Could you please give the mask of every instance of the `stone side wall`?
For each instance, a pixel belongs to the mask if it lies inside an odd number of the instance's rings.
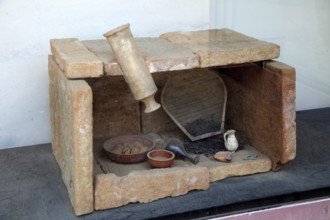
[[[90,78],[86,80],[92,89],[93,95],[93,138],[108,138],[121,135],[138,134],[142,133],[146,134],[151,133],[179,133],[183,135],[183,133],[166,113],[162,107],[156,111],[149,113],[144,113],[144,104],[134,100],[133,96],[127,84],[122,76],[106,76],[99,78]],[[160,104],[160,95],[168,77],[169,72],[164,73],[159,73],[151,74],[157,86],[158,90],[155,96],[156,101]]]
[[[221,75],[227,86],[228,94],[225,129],[234,129],[238,131],[238,134],[247,138],[251,145],[269,157],[273,161],[272,169],[276,170],[282,165],[295,158],[296,150],[296,134],[295,111],[295,69],[285,64],[273,61],[271,61],[262,68],[254,64],[248,64],[243,66],[232,68],[225,68],[220,70]]]
[[[68,80],[52,56],[49,56],[50,98],[50,105],[52,132],[52,147],[54,154],[62,173],[63,180],[68,190],[70,199],[76,215],[81,215],[94,211],[93,200],[93,179],[92,175],[93,169],[93,156],[92,111],[92,91],[88,84],[83,80]]]
[[[93,138],[101,138],[105,137],[108,138],[121,135],[138,134],[141,132],[140,123],[140,105],[134,98],[127,84],[122,76],[111,76],[113,77],[90,78],[86,80],[92,89],[93,95]]]

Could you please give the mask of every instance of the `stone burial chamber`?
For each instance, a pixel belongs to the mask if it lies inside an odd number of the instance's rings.
[[[295,158],[296,147],[295,98],[295,69],[283,63],[273,60],[279,57],[280,49],[278,45],[258,40],[228,29],[165,33],[157,38],[135,38],[137,46],[158,90],[154,97],[159,104],[165,97],[165,92],[173,88],[178,89],[159,109],[150,113],[144,113],[144,105],[135,100],[124,78],[123,73],[106,39],[81,41],[77,38],[55,39],[50,40],[51,52],[48,59],[50,83],[49,87],[52,134],[52,150],[61,170],[63,180],[67,188],[70,199],[76,215],[83,215],[94,211],[117,207],[136,202],[145,203],[166,197],[173,197],[185,194],[193,190],[207,190],[211,183],[228,177],[246,175],[276,170]],[[159,169],[150,167],[146,161],[130,164],[122,164],[109,160],[102,146],[109,139],[120,135],[138,135],[144,135],[154,141],[156,149],[165,149],[168,139],[174,137],[182,139],[185,147],[207,152],[199,155],[199,162],[195,164],[176,156],[172,167]],[[219,133],[193,139],[187,133],[178,118],[185,120],[192,117],[204,119],[207,112],[219,110],[214,118],[219,126]],[[230,129],[235,129],[240,145],[239,149],[233,153],[231,163],[223,163],[213,159],[211,149],[220,144],[223,132]],[[175,102],[179,105],[195,110],[171,115],[178,107],[168,107]],[[206,91],[211,94],[197,102],[190,98],[192,93],[197,95]],[[223,102],[219,105],[219,91],[225,91]],[[219,90],[216,85],[220,81],[223,88]],[[211,107],[203,108],[204,103]]]

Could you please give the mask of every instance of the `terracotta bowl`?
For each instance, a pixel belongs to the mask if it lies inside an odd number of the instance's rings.
[[[105,150],[108,157],[113,161],[121,163],[135,163],[145,161],[147,157],[147,153],[154,148],[155,144],[154,141],[144,136],[140,135],[126,135],[124,136],[120,136],[112,138],[106,141],[103,145],[104,150]],[[137,151],[130,151],[130,153],[127,153],[117,149],[119,145],[120,146],[125,146],[127,145],[132,147],[137,147],[134,145],[141,146],[140,151],[136,152]]]
[[[173,161],[175,156],[174,153],[171,152],[166,150],[151,150],[153,151],[149,151],[147,155],[147,160],[150,166],[154,168],[165,168],[170,167],[173,165]]]

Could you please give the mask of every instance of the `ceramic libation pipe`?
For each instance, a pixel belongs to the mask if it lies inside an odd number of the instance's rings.
[[[157,88],[151,75],[146,65],[142,56],[139,52],[137,48],[136,43],[134,39],[128,24],[125,24],[110,31],[104,34],[104,37],[106,37],[121,68],[126,82],[127,82],[132,93],[135,99],[136,100],[144,102],[145,106],[146,106],[145,111],[147,114],[160,108],[160,104],[155,101],[154,96],[157,90]]]

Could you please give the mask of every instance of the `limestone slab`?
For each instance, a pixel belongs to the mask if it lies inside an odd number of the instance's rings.
[[[279,76],[280,78],[280,88],[282,96],[281,105],[281,113],[282,117],[281,119],[282,131],[281,135],[283,139],[282,140],[283,148],[280,152],[280,163],[284,164],[294,159],[296,155],[296,102],[296,77],[294,68],[286,64],[279,62],[267,62],[265,65],[265,69],[270,72]]]
[[[117,76],[115,77],[109,77],[91,78],[86,80],[92,89],[93,93],[93,132],[94,138],[105,137],[110,137],[131,134],[139,134],[141,130],[140,127],[140,107],[139,102],[135,100],[127,84],[122,76]]]
[[[251,145],[267,156],[272,160],[272,169],[275,170],[296,157],[296,134],[295,111],[295,69],[287,65],[273,61],[265,64],[265,68],[252,64],[234,68],[224,68],[220,70],[222,77],[227,85],[228,93],[226,117],[226,129],[233,129],[237,130],[238,134],[246,138]]]
[[[140,202],[141,203],[145,203],[169,196],[177,196],[185,194],[189,191],[194,190],[205,190],[209,188],[209,175],[204,175],[208,173],[208,171],[206,167],[187,167],[183,168],[172,168],[158,169],[139,171],[133,171],[125,177],[119,177],[114,174],[105,174],[97,175],[95,182],[95,209],[98,210],[117,207],[130,203]]]
[[[52,125],[52,148],[56,159],[61,169],[63,180],[68,190],[70,199],[76,215],[81,215],[94,211],[93,204],[93,160],[92,141],[93,137],[92,126],[92,91],[88,84],[83,80],[68,80],[52,56],[49,56],[50,97],[51,127]]]
[[[197,166],[203,166],[208,168],[210,175],[210,182],[221,180],[229,177],[236,176],[250,175],[251,174],[266,172],[271,170],[272,165],[272,161],[267,157],[263,154],[258,151],[254,148],[246,144],[243,149],[236,152],[232,155],[232,159],[230,163],[219,162],[203,156],[200,157],[200,161]]]
[[[238,64],[273,59],[278,57],[280,53],[280,49],[278,45],[259,40],[228,29],[216,29],[214,30],[206,30],[187,32],[171,32],[163,34],[160,37],[171,42],[190,49],[200,56],[200,61],[201,67],[222,66],[232,64]]]
[[[157,38],[136,38],[136,43],[140,53],[141,53],[149,70],[151,73],[158,72],[170,71],[188,69],[199,67],[199,57],[193,53],[190,49],[184,48],[173,44],[163,39]],[[122,75],[121,69],[119,65],[114,57],[112,50],[109,44],[106,40],[90,40],[81,42],[104,63],[104,70],[106,75]]]
[[[101,60],[100,60],[83,45],[78,39],[74,38],[68,38],[64,39],[54,39],[50,40],[51,50],[52,54],[59,65],[64,72],[65,76],[69,79],[91,77],[98,77],[103,75],[103,65]]]

